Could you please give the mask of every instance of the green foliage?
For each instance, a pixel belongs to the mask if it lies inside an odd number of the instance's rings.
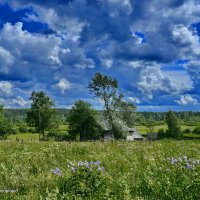
[[[37,132],[35,128],[34,127],[30,127],[29,129],[28,127],[28,132],[31,133],[36,133]]]
[[[191,129],[189,128],[187,128],[183,130],[183,133],[192,133]]]
[[[54,173],[54,176],[59,176],[59,184],[58,186],[60,197],[69,196],[74,196],[76,200],[77,199],[79,198],[84,199],[101,199],[105,194],[107,186],[106,178],[104,175],[104,167],[100,166],[99,161],[94,162],[80,161],[77,163],[71,163],[71,161],[68,165],[68,169],[61,172],[58,167],[54,170],[52,170],[52,173]],[[62,172],[65,176],[60,176]]]
[[[149,133],[154,133],[155,132],[154,127],[155,129],[155,124],[153,120],[150,120],[146,121],[146,126]]]
[[[121,117],[115,116],[113,113],[112,119],[113,119],[112,123],[112,127],[113,133],[115,139],[126,139],[126,138],[128,131],[127,132],[128,128],[128,127],[124,121],[119,118]]]
[[[194,134],[200,134],[200,126],[197,126],[193,131]]]
[[[166,136],[170,138],[180,138],[182,133],[181,128],[180,122],[178,118],[175,116],[174,112],[170,110],[170,111],[167,112],[166,117],[166,122],[168,126],[168,129],[166,133]]]
[[[163,129],[159,129],[158,132],[158,137],[161,138],[166,138],[166,131],[162,128]]]
[[[45,131],[52,127],[52,122],[53,122],[56,115],[55,109],[53,109],[54,105],[54,104],[53,100],[49,97],[42,91],[38,92],[32,92],[30,99],[32,103],[31,104],[31,108],[27,113],[27,120],[29,124],[35,126],[36,130],[41,134],[42,133],[44,138]]]
[[[138,117],[136,114],[136,107],[133,103],[124,101],[123,99],[123,95],[121,94],[120,93],[119,97],[115,97],[113,100],[112,104],[114,109],[113,110],[115,115],[117,115],[128,127],[132,127],[134,126],[136,121]]]
[[[3,139],[6,135],[12,134],[15,134],[16,132],[16,130],[13,126],[9,121],[5,119],[1,119],[0,122],[0,137],[1,135]]]
[[[4,106],[0,104],[0,119],[4,118],[3,117],[4,110]]]
[[[107,76],[100,73],[96,73],[94,77],[91,80],[88,87],[91,93],[94,94],[94,97],[99,99],[104,102],[104,105],[108,116],[112,109],[112,107],[113,101],[117,94],[118,90],[118,84],[117,80],[112,78],[112,77]]]
[[[47,137],[56,141],[66,141],[64,140],[68,141],[69,140],[73,140],[73,139],[67,132],[55,131],[57,132],[53,131],[50,131],[47,133]]]
[[[28,131],[28,127],[24,124],[23,124],[19,126],[19,132],[22,133],[27,133]]]
[[[118,85],[118,81],[115,79],[111,77],[104,75],[100,73],[96,73],[94,77],[92,79],[88,87],[90,91],[94,96],[94,97],[98,99],[104,103],[105,112],[104,113],[109,124],[111,132],[114,136],[116,139],[125,138],[127,133],[127,131],[125,132],[123,128],[121,130],[120,125],[121,124],[125,124],[129,126],[133,126],[135,121],[135,113],[136,107],[131,103],[125,102],[123,99],[123,95],[119,93]]]
[[[2,105],[0,105],[0,139],[6,139],[7,137],[7,135],[11,134],[15,134],[16,132],[16,130],[12,124],[6,119],[5,119],[3,115],[4,109],[3,110],[4,106]]]
[[[81,100],[74,102],[74,105],[71,110],[70,110],[68,119],[69,127],[70,127],[69,134],[73,136],[74,140],[76,138],[76,134],[78,134],[80,136],[80,140],[82,141],[90,139],[98,139],[101,135],[101,129],[97,122],[95,116],[96,118],[97,113],[96,112],[92,107],[90,103]]]

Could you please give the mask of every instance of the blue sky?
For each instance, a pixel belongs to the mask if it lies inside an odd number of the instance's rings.
[[[200,1],[196,0],[106,0],[10,0],[0,0],[0,103],[12,108],[30,107],[29,97],[32,91],[43,90],[54,99],[57,107],[70,108],[76,99],[81,99],[91,102],[97,110],[102,107],[101,103],[93,100],[87,89],[90,79],[97,71],[118,79],[120,89],[126,100],[135,103],[140,111],[165,111],[169,109],[178,110],[200,110]]]

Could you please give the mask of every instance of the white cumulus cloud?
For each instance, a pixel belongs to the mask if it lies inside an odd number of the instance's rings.
[[[136,104],[140,104],[141,102],[138,98],[134,97],[128,97],[129,100]]]
[[[61,78],[57,84],[57,86],[61,91],[61,93],[63,93],[67,90],[71,89],[72,85],[67,79],[63,78],[62,79]]]
[[[180,83],[172,79],[168,76],[164,75],[158,66],[157,67],[153,66],[154,67],[148,66],[148,67],[142,70],[139,77],[139,81],[137,83],[138,88],[142,93],[146,95],[147,98],[152,99],[154,94],[158,94],[163,92],[166,93],[179,93],[182,91],[188,90],[190,86],[188,86],[184,84],[178,84]]]
[[[13,63],[14,62],[14,58],[9,51],[0,46],[0,71],[4,73],[8,73],[10,69],[10,67]]]
[[[196,105],[198,103],[197,99],[193,98],[192,96],[188,94],[189,95],[185,95],[181,96],[180,100],[176,100],[174,101],[180,105]]]
[[[7,81],[0,81],[0,96],[10,96],[12,93],[12,89],[13,87],[11,83]]]

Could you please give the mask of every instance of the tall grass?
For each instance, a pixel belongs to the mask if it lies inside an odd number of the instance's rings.
[[[196,141],[177,141],[163,140],[165,141],[147,142],[132,142],[120,141],[103,143],[101,142],[81,143],[77,142],[73,143],[63,142],[58,143],[54,142],[23,142],[25,143],[6,141],[0,143],[0,199],[32,199],[112,199],[150,199],[200,199],[200,142]],[[90,174],[89,168],[78,170],[77,164],[80,161],[88,163],[99,160],[104,169],[103,173],[98,173],[94,170]],[[60,168],[61,173],[52,173],[52,169]],[[75,174],[69,166],[70,162],[77,170]],[[92,188],[99,188],[98,192],[95,193]],[[79,191],[73,193],[74,189],[79,188]]]

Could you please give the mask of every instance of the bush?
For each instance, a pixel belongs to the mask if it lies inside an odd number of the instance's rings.
[[[7,135],[0,135],[0,140],[4,140],[7,139]]]
[[[68,133],[59,131],[58,132],[50,131],[47,133],[47,137],[50,138],[54,139],[56,141],[70,140],[70,135],[69,137]]]
[[[183,133],[191,133],[192,132],[190,128],[187,128],[183,130]]]
[[[125,123],[125,122],[120,119],[120,118],[113,114],[112,128],[113,134],[115,139],[126,139],[128,133],[127,129],[128,131],[128,127]]]
[[[17,134],[18,133],[18,129],[15,127],[11,127],[10,134]]]
[[[193,131],[194,134],[200,134],[200,126],[196,127]]]
[[[0,136],[4,137],[4,135],[11,134],[15,133],[14,132],[14,128],[13,128],[11,123],[7,122],[9,121],[5,119],[1,119],[0,122]]]
[[[166,131],[162,128],[163,129],[159,129],[158,132],[158,137],[161,138],[165,138],[166,136]]]
[[[28,131],[28,127],[23,125],[19,127],[19,132],[22,133],[27,133]]]
[[[28,132],[31,133],[36,133],[37,132],[36,129],[31,127],[32,128],[28,128]]]

